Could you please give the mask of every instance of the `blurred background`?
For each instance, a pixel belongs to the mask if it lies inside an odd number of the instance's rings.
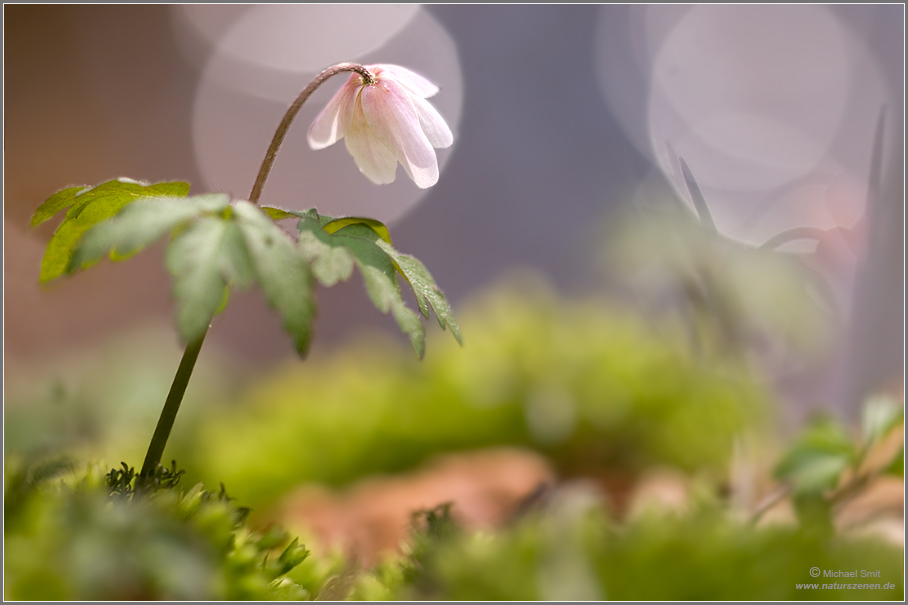
[[[103,262],[81,276],[38,286],[40,259],[57,221],[28,228],[37,206],[58,189],[117,178],[189,181],[194,192],[215,190],[246,198],[278,120],[301,89],[323,68],[341,61],[402,64],[441,86],[432,101],[456,134],[453,147],[439,151],[439,184],[420,191],[400,169],[394,184],[377,187],[360,174],[342,144],[315,153],[305,143],[308,126],[346,78],[328,81],[301,110],[274,167],[261,202],[282,207],[375,217],[388,223],[397,248],[424,261],[462,319],[466,345],[461,351],[430,322],[426,361],[417,365],[391,320],[374,311],[358,278],[318,293],[319,312],[310,358],[301,364],[260,292],[237,293],[213,325],[172,441],[173,456],[205,482],[224,481],[243,501],[270,507],[296,485],[315,481],[339,487],[367,474],[406,471],[437,453],[506,446],[484,462],[490,485],[502,485],[503,477],[524,477],[498,495],[509,502],[554,477],[596,477],[623,508],[648,468],[725,473],[742,428],[771,424],[791,430],[817,409],[854,421],[865,395],[882,390],[903,393],[904,333],[904,7],[900,5],[695,6],[4,5],[4,378],[7,451],[83,447],[111,463],[139,460],[180,355],[161,244],[124,263]],[[440,463],[442,477],[474,476],[469,460]],[[362,539],[385,547],[397,538],[372,535]],[[430,490],[422,506],[445,497]],[[474,515],[490,516],[487,500]]]
[[[304,142],[308,124],[344,80],[327,83],[301,112],[266,189],[264,202],[337,214],[365,214],[393,223],[398,248],[422,257],[455,304],[515,267],[537,269],[562,289],[584,289],[593,277],[592,251],[605,238],[600,226],[629,204],[644,182],[652,199],[676,190],[686,199],[676,155],[684,157],[699,182],[721,232],[756,245],[792,226],[851,227],[864,215],[873,134],[881,109],[887,111],[884,163],[892,167],[900,141],[902,74],[901,21],[894,6],[730,7],[255,7],[241,5],[172,7],[12,6],[5,10],[6,89],[5,154],[6,353],[14,359],[77,347],[140,322],[165,318],[171,310],[160,255],[147,252],[127,266],[101,266],[86,277],[39,290],[33,275],[52,225],[30,232],[26,220],[49,194],[69,184],[92,184],[123,175],[150,181],[187,179],[195,190],[220,190],[245,197],[280,115],[314,74],[335,61],[403,63],[442,86],[433,101],[457,133],[454,148],[440,151],[443,179],[425,192],[404,178],[379,189],[360,176],[341,145],[316,154]],[[211,339],[246,363],[265,364],[292,354],[277,322],[256,293],[236,297]],[[316,352],[364,326],[389,327],[348,285],[322,293]],[[875,345],[889,357],[899,349],[900,297],[879,294],[889,301]],[[838,272],[856,271],[864,256]]]

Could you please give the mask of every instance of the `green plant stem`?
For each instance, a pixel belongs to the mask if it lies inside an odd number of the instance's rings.
[[[136,491],[145,491],[150,487],[163,455],[164,450],[205,337],[207,333],[207,328],[198,338],[187,345],[148,448],[141,472],[137,480]],[[317,88],[329,78],[343,72],[356,72],[362,77],[365,84],[374,84],[374,76],[363,66],[351,63],[341,63],[328,68],[320,73],[302,92],[287,111],[276,132],[264,159],[248,201],[257,204],[277,153],[287,133],[292,122],[305,102]]]
[[[207,332],[207,328],[198,338],[187,345],[178,368],[148,449],[141,472],[137,481],[137,492],[146,489],[149,485],[161,460],[166,443],[168,439],[190,378]]]

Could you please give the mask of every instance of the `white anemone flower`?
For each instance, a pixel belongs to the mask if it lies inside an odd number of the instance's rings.
[[[308,137],[310,147],[315,150],[326,148],[344,137],[347,149],[364,175],[376,184],[387,184],[394,182],[398,160],[418,187],[427,188],[438,182],[439,170],[434,148],[447,148],[453,143],[453,134],[439,113],[426,99],[437,93],[439,88],[425,78],[405,68],[395,65],[379,64],[364,67],[375,77],[373,84],[365,84],[362,76],[355,72],[311,125]]]

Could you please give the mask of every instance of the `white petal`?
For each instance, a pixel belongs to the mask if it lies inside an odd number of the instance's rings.
[[[389,76],[396,80],[417,95],[423,98],[428,98],[434,95],[439,91],[439,87],[434,84],[422,76],[408,69],[397,65],[383,64],[368,66],[370,71],[378,72],[377,76],[381,79],[383,71],[385,78]]]
[[[308,141],[311,148],[317,150],[330,146],[346,135],[352,122],[354,107],[358,93],[362,86],[362,80],[357,74],[353,74],[346,84],[341,88],[315,120],[309,130]]]
[[[412,163],[404,161],[401,162],[405,170],[416,185],[420,188],[425,189],[435,185],[439,179],[439,171],[436,158],[433,153],[431,164],[424,166],[418,166]]]
[[[434,150],[422,128],[417,112],[411,100],[412,95],[404,87],[393,80],[386,79],[364,88],[360,97],[365,120],[372,132],[395,153],[409,175],[419,187],[425,188],[435,184],[438,179],[438,167]]]
[[[361,172],[375,184],[385,184],[392,183],[396,178],[397,154],[378,138],[369,127],[364,118],[360,99],[358,99],[351,126],[348,131],[345,140],[347,150],[353,157]]]
[[[450,129],[442,117],[434,107],[427,101],[418,97],[410,97],[417,112],[421,127],[431,145],[435,148],[447,148],[453,144],[453,135]]]

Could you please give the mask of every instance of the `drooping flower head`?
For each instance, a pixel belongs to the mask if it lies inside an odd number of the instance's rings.
[[[354,73],[311,125],[308,137],[310,147],[315,150],[326,148],[344,137],[347,149],[364,175],[376,184],[386,184],[395,181],[397,162],[401,163],[409,176],[421,189],[435,185],[440,174],[434,149],[449,147],[453,142],[452,132],[436,109],[426,99],[437,93],[439,88],[423,77],[405,68],[395,65],[379,64],[364,67],[374,78],[373,83],[366,83],[360,74]]]

